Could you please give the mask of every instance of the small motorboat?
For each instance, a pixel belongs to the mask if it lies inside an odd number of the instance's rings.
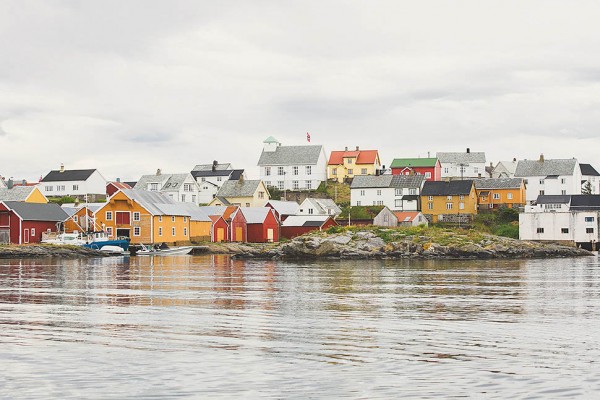
[[[107,253],[113,255],[127,255],[130,253],[124,249],[120,246],[112,245],[103,245],[99,250],[104,253]]]
[[[168,248],[154,248],[151,246],[141,245],[141,249],[137,250],[136,255],[148,255],[157,256],[180,255],[186,255],[190,253],[194,248],[194,246],[187,246]]]

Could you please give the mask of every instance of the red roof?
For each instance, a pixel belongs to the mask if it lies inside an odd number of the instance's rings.
[[[330,158],[328,164],[331,165],[340,165],[344,163],[344,158],[356,158],[355,164],[374,164],[378,159],[378,150],[359,150],[357,151],[331,151]]]
[[[410,222],[412,221],[418,216],[419,212],[417,211],[403,211],[405,212],[399,211],[393,211],[393,213],[397,218],[399,222]]]
[[[114,186],[119,189],[132,189],[131,186],[123,182],[122,182],[112,181],[114,182],[110,182],[107,184],[111,184]]]

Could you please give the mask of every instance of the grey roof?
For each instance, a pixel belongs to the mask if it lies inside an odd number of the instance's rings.
[[[457,164],[464,163],[485,163],[486,161],[485,152],[439,152],[435,155],[440,161],[442,163],[453,163]]]
[[[170,196],[163,194],[159,192],[142,190],[136,189],[122,189],[122,192],[131,199],[135,201],[154,215],[165,215],[162,209],[156,206],[162,204],[177,204]]]
[[[304,145],[302,146],[279,146],[273,151],[263,151],[258,162],[257,166],[284,165],[316,165],[323,151],[322,145]]]
[[[269,200],[267,204],[271,205],[279,215],[293,215],[297,213],[299,208],[299,204],[297,202],[293,201]]]
[[[25,201],[30,195],[35,188],[34,186],[15,186],[10,189],[4,188],[0,188],[0,201]]]
[[[566,204],[570,203],[571,197],[570,195],[539,195],[536,200],[537,204]]]
[[[40,182],[48,182],[71,181],[84,181],[88,179],[97,169],[86,169],[84,170],[65,170],[61,172],[60,170],[53,170],[46,175]]]
[[[580,166],[581,174],[584,176],[600,176],[600,172],[599,174],[594,167],[590,164],[580,164]]]
[[[80,208],[76,207],[65,207],[65,205],[62,205],[61,207],[66,214],[70,217],[77,213],[78,212]]]
[[[190,177],[190,173],[185,173],[181,174],[171,174],[170,178],[166,182],[161,190],[164,191],[179,191],[180,189],[183,185],[186,179]]]
[[[583,210],[600,210],[600,195],[571,195],[570,209]]]
[[[269,212],[272,212],[272,209],[267,207],[241,207],[240,210],[244,216],[248,224],[254,224],[259,223],[263,223]]]
[[[476,189],[497,189],[520,188],[524,179],[521,178],[484,178],[482,179],[475,179],[474,181]]]
[[[170,177],[170,174],[161,174],[159,175],[153,174],[151,175],[143,175],[137,182],[133,188],[140,190],[147,190],[148,184],[152,183],[156,183],[160,184],[159,190]]]
[[[230,180],[223,183],[216,196],[219,197],[231,198],[232,197],[252,197],[258,188],[262,180],[246,180],[234,181]]]
[[[214,216],[219,215],[219,216],[223,215],[223,214],[227,208],[226,206],[201,206],[203,207],[198,207],[209,216]]]
[[[434,196],[457,195],[468,195],[470,192],[473,184],[473,180],[456,180],[454,181],[426,181],[421,192],[421,195],[426,196]]]
[[[395,188],[421,188],[425,179],[424,175],[381,175],[377,176],[367,175],[360,175],[354,177],[351,185],[351,189],[362,188],[386,188],[390,187]]]
[[[6,188],[7,186],[7,185],[2,177],[0,175],[0,188]]]
[[[340,207],[331,199],[306,198],[308,199],[304,200],[310,202],[317,210],[317,214],[334,215],[339,215],[342,211]],[[328,211],[331,210],[331,212]]]
[[[160,185],[159,190],[162,191],[179,191],[186,179],[192,175],[188,173],[182,173],[178,174],[143,175],[138,181],[135,186],[136,189],[141,190],[147,190],[148,184],[153,183],[157,183]]]
[[[31,221],[41,221],[62,222],[69,218],[69,216],[59,205],[52,203],[45,204],[35,203],[29,203],[17,201],[5,201],[4,203],[8,208],[12,210],[24,220]]]
[[[577,159],[548,159],[543,161],[535,160],[519,160],[515,172],[515,177],[545,176],[552,175],[574,175]]]
[[[221,202],[224,206],[232,205],[225,197],[219,196],[215,196],[215,198]]]
[[[191,173],[194,178],[201,177],[213,177],[224,176],[229,177],[233,172],[233,170],[218,170],[214,171],[210,170],[200,170],[198,171],[192,171]]]
[[[282,222],[282,226],[296,226],[294,227],[303,226],[321,226],[332,216],[324,215],[295,215],[293,216],[289,216],[286,220]]]
[[[210,171],[210,173],[213,169],[213,164],[199,164],[199,165],[194,166],[193,171]],[[215,167],[215,170],[219,171],[226,170],[232,170],[231,164],[229,163],[217,163]]]

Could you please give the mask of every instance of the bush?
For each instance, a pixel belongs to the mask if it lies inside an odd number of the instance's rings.
[[[519,229],[518,225],[511,223],[507,224],[504,224],[497,226],[493,233],[496,235],[501,236],[517,239],[519,238]]]

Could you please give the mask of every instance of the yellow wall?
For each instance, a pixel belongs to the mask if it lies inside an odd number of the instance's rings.
[[[210,240],[211,231],[212,223],[211,221],[206,222],[204,221],[191,221],[190,226],[190,239],[198,238]]]
[[[86,211],[89,217],[93,217],[93,213],[86,207],[83,207],[79,210],[65,222],[65,232],[71,233],[75,231],[81,232],[85,232],[86,228],[84,221],[86,217]],[[75,222],[75,216],[77,216],[77,222]],[[89,229],[94,229],[90,225]]]
[[[349,164],[345,163],[344,165],[328,165],[327,169],[327,173],[328,179],[335,179],[339,182],[343,182],[344,178],[351,178],[357,175],[375,175],[377,166],[373,164]],[[352,172],[351,174],[347,171],[352,168]],[[366,169],[366,173],[363,173],[362,169]],[[336,174],[333,173],[334,169],[336,170]]]
[[[154,233],[154,243],[168,243],[190,241],[190,218],[182,216],[164,216],[154,216],[154,221],[153,225]],[[175,228],[175,235],[172,234],[172,229]],[[133,237],[132,242],[133,244]]]
[[[477,195],[473,186],[469,195],[465,195],[462,200],[459,195],[453,195],[451,201],[445,196],[431,196],[433,200],[430,200],[430,196],[421,196],[422,212],[425,215],[432,215],[432,222],[438,222],[438,216],[442,214],[477,214]],[[452,203],[452,209],[447,209],[447,203]],[[464,209],[460,209],[460,203],[464,202]],[[433,209],[430,208],[429,204],[433,204]]]
[[[241,207],[264,207],[269,200],[269,193],[262,181],[258,186],[255,192],[252,197],[226,197],[226,200],[233,205],[238,205]],[[218,198],[215,198],[207,205],[212,206],[225,206]],[[258,197],[260,192],[264,193],[263,194],[263,198]]]
[[[35,187],[27,198],[26,201],[28,203],[39,203],[44,204],[49,203],[47,199],[41,192],[38,188],[39,187]]]
[[[479,204],[484,207],[489,207],[490,204],[497,205],[504,205],[510,208],[519,206],[525,204],[525,186],[523,183],[520,188],[504,189],[483,189],[477,190]],[[482,192],[490,192],[487,196],[483,197],[479,194]],[[494,194],[500,194],[500,199],[493,199]],[[512,199],[507,198],[509,193],[512,194]]]

